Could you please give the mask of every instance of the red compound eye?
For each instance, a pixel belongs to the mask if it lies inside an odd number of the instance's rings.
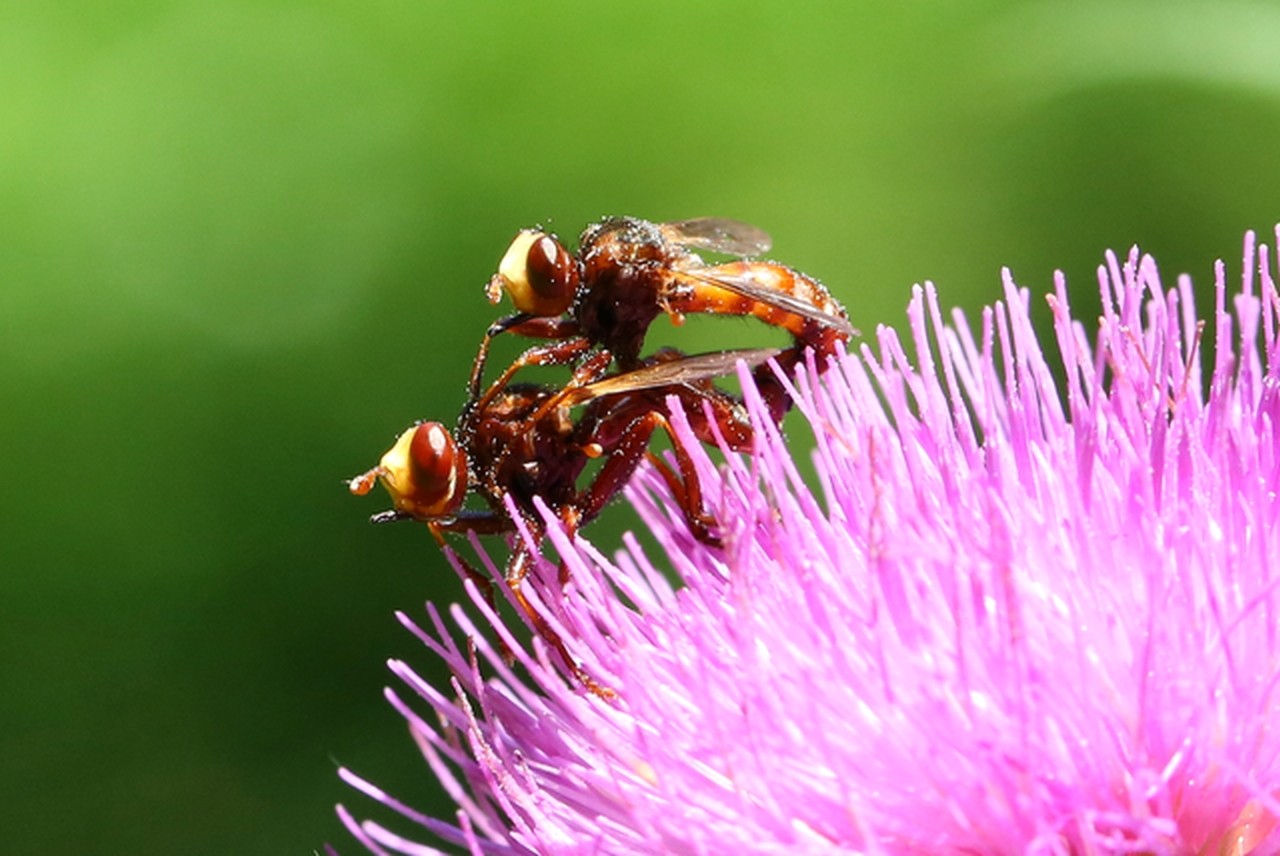
[[[553,236],[543,235],[533,242],[526,257],[526,275],[529,286],[538,297],[540,304],[546,308],[556,310],[539,313],[546,315],[555,315],[567,310],[575,295],[578,283],[578,273],[576,261]]]
[[[424,422],[414,428],[408,451],[412,500],[421,510],[437,515],[449,514],[461,504],[466,488],[465,457],[447,430],[439,422]]]

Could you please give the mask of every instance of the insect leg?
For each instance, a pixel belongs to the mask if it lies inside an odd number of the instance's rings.
[[[579,335],[580,329],[576,320],[568,317],[555,317],[551,318],[532,316],[526,313],[517,313],[498,320],[489,327],[483,337],[472,367],[472,371],[468,384],[468,401],[474,401],[479,397],[485,364],[492,341],[498,335],[507,332],[526,337],[556,340],[564,340]]]
[[[574,396],[574,392],[603,378],[613,358],[610,351],[602,349],[591,353],[582,360],[574,371],[573,376],[564,386],[540,405],[537,410],[527,418],[527,422],[532,426],[556,408],[565,404],[566,400]]]
[[[460,424],[465,423],[476,414],[482,412],[509,383],[514,375],[523,368],[530,366],[564,365],[575,360],[591,348],[591,342],[582,336],[550,344],[532,347],[519,356],[486,390],[481,396],[470,395],[468,402],[465,406]],[[478,375],[473,375],[473,381],[478,381]],[[487,345],[482,344],[482,353]]]
[[[514,599],[532,629],[561,659],[576,680],[592,693],[607,700],[616,698],[616,692],[599,682],[585,671],[572,656],[564,642],[542,614],[538,612],[524,594],[523,583],[529,574],[536,556],[532,548],[521,538],[515,546],[507,564],[505,578]]]
[[[581,494],[576,505],[578,520],[583,524],[593,519],[622,488],[634,473],[641,459],[647,456],[671,490],[694,536],[705,543],[719,545],[719,538],[713,531],[718,522],[703,509],[700,484],[691,458],[675,434],[665,415],[656,411],[648,411],[631,422],[623,432],[595,479]],[[679,469],[678,474],[662,460],[648,451],[648,442],[657,428],[662,428],[671,438]]]
[[[463,533],[472,532],[479,534],[496,534],[510,531],[514,528],[512,522],[505,516],[493,511],[474,511],[448,518],[426,521],[429,530],[439,546],[444,551],[451,552],[467,577],[475,584],[489,606],[496,606],[493,581],[488,575],[476,570],[460,555],[450,548],[444,535],[445,532]]]

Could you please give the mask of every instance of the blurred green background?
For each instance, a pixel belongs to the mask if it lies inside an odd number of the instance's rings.
[[[417,417],[453,418],[479,333],[496,314],[480,291],[517,228],[541,222],[569,237],[605,213],[661,220],[718,214],[762,225],[774,235],[774,256],[825,280],[864,331],[900,321],[914,281],[936,280],[946,302],[973,309],[997,297],[1001,264],[1038,293],[1064,268],[1086,319],[1102,250],[1141,243],[1168,274],[1189,271],[1204,287],[1219,256],[1238,270],[1241,232],[1279,219],[1280,9],[1272,3],[649,2],[641,5],[367,0],[7,4],[0,18],[0,452],[3,456],[1,736],[7,823],[0,850],[15,853],[307,854],[327,841],[356,852],[331,812],[338,800],[369,808],[333,775],[340,762],[428,808],[440,795],[381,693],[389,655],[433,666],[392,619],[391,610],[459,597],[460,586],[420,526],[369,527],[384,499],[348,497],[341,480],[372,465],[397,432]],[[715,319],[696,328],[707,347],[760,345],[777,339],[744,320]],[[595,537],[608,545],[629,519],[621,511]]]

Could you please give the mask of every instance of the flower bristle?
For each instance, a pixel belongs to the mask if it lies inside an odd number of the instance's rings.
[[[1052,336],[1038,335],[1030,320],[1031,295],[1004,272],[1003,299],[984,311],[976,331],[958,311],[945,318],[933,285],[916,287],[907,310],[907,340],[890,327],[828,367],[809,365],[794,378],[796,408],[812,428],[819,496],[806,484],[745,370],[740,378],[759,438],[754,453],[713,464],[677,411],[673,422],[696,463],[709,509],[724,528],[719,549],[695,541],[655,470],[643,469],[626,493],[664,555],[656,565],[632,537],[613,559],[549,523],[548,538],[570,574],[565,587],[548,561],[527,591],[579,665],[617,697],[589,693],[538,639],[524,646],[468,580],[469,604],[442,615],[431,606],[427,628],[401,618],[456,675],[448,693],[432,689],[399,661],[392,669],[418,699],[391,694],[432,770],[459,807],[456,819],[427,819],[351,773],[343,778],[417,827],[416,835],[475,853],[1057,853],[1280,853],[1280,563],[1280,304],[1267,247],[1248,235],[1241,287],[1229,295],[1224,265],[1217,265],[1213,314],[1201,323],[1186,276],[1167,290],[1149,256],[1108,254],[1098,273],[1102,314],[1095,328],[1073,318],[1063,276],[1048,295]],[[342,811],[343,821],[372,852],[437,852]]]

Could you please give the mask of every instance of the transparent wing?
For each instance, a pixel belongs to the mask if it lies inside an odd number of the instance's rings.
[[[772,245],[771,237],[764,230],[746,223],[724,218],[707,217],[661,224],[658,227],[666,239],[681,246],[740,256],[753,256],[768,252]]]
[[[676,357],[648,364],[636,370],[613,375],[580,387],[564,390],[559,403],[564,406],[573,407],[603,396],[673,385],[691,383],[731,374],[740,361],[753,368],[782,353],[782,349],[742,349]]]

